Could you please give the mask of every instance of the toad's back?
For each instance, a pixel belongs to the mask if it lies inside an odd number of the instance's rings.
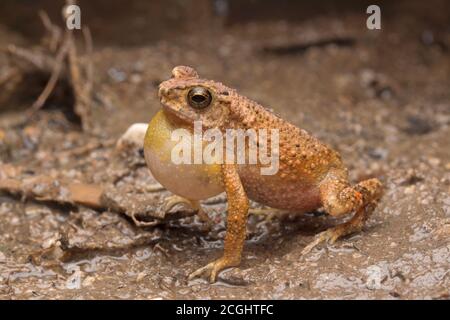
[[[239,103],[244,105],[242,110],[246,110],[245,120],[232,125],[243,129],[249,128],[256,129],[277,130],[279,139],[278,164],[278,171],[272,175],[261,175],[261,165],[240,165],[238,169],[240,178],[249,198],[256,201],[275,208],[303,211],[312,210],[320,206],[319,183],[331,172],[340,178],[347,178],[347,172],[343,165],[339,154],[303,130],[282,119],[253,101],[238,95]],[[270,133],[268,133],[269,139],[270,146]]]

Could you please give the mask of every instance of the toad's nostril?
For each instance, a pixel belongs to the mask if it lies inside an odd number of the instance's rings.
[[[161,97],[168,94],[168,90],[167,89],[163,87],[159,87],[158,96]]]

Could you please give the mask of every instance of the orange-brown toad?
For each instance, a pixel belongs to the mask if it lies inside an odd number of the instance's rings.
[[[379,180],[371,179],[360,182],[353,186],[349,183],[347,171],[338,153],[303,130],[282,119],[257,103],[239,94],[234,90],[218,82],[200,78],[194,69],[184,66],[178,66],[173,69],[172,78],[161,83],[159,87],[159,97],[163,108],[150,123],[145,137],[144,150],[148,166],[157,180],[170,191],[179,196],[186,198],[195,205],[201,200],[225,191],[228,199],[227,228],[223,256],[191,274],[190,278],[206,274],[214,282],[220,270],[239,265],[246,234],[246,225],[250,199],[271,207],[302,212],[310,211],[323,207],[329,215],[338,216],[354,213],[353,217],[347,222],[319,234],[315,240],[304,249],[304,254],[323,241],[334,242],[340,237],[360,230],[374,209],[382,194],[382,186]],[[182,128],[192,132],[195,122],[201,122],[202,130],[217,129],[226,136],[227,130],[267,129],[278,132],[277,143],[278,170],[272,174],[261,174],[262,163],[239,163],[226,161],[206,164],[174,164],[172,160],[175,143],[171,139],[171,133],[175,130]],[[248,150],[250,143],[246,142],[243,148]],[[263,143],[258,136],[256,145]],[[238,152],[239,148],[235,148],[232,152]],[[264,136],[269,140],[274,138]],[[272,146],[270,140],[267,144]]]

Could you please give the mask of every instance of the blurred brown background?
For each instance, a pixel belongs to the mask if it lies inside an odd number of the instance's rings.
[[[343,0],[337,1],[166,0],[80,1],[82,28],[90,27],[95,48],[90,56],[85,49],[81,32],[75,31],[80,63],[92,62],[94,67],[91,129],[81,131],[79,118],[74,116],[74,97],[65,74],[41,109],[30,118],[27,113],[51,75],[19,57],[12,58],[3,51],[14,43],[36,58],[44,51],[40,43],[45,30],[38,16],[39,9],[48,12],[52,21],[62,26],[60,14],[64,1],[2,0],[0,4],[0,187],[11,174],[15,187],[37,176],[54,181],[106,186],[121,200],[129,198],[124,211],[142,207],[153,213],[168,192],[151,192],[148,187],[154,182],[138,149],[120,155],[114,152],[115,142],[132,123],[149,121],[160,108],[157,92],[158,84],[169,77],[174,66],[187,65],[194,67],[202,77],[223,82],[339,150],[354,182],[373,176],[380,178],[386,188],[384,197],[362,232],[316,250],[304,258],[300,253],[317,232],[339,222],[318,212],[280,217],[250,216],[248,223],[248,235],[241,266],[221,274],[220,280],[215,286],[203,281],[186,282],[187,274],[222,254],[226,208],[224,199],[203,204],[215,223],[210,231],[194,217],[173,220],[151,228],[142,228],[121,212],[40,201],[23,195],[24,191],[0,193],[0,299],[91,299],[248,299],[448,299],[450,292],[450,121],[450,0],[376,1],[381,8],[381,30],[368,30],[366,8],[372,1]],[[32,186],[28,192],[45,192],[47,188]],[[53,192],[52,197],[64,197],[68,192]]]
[[[351,14],[359,14],[362,24],[366,17],[362,14],[370,4],[376,4],[382,7],[382,17],[390,19],[399,16],[413,16],[418,22],[426,21],[430,28],[445,29],[449,27],[448,19],[450,8],[449,2],[444,0],[418,1],[389,1],[343,0],[339,1],[325,0],[321,1],[269,0],[264,1],[246,0],[155,0],[151,1],[133,0],[124,1],[118,0],[80,0],[79,4],[82,9],[82,23],[90,26],[98,44],[121,45],[139,45],[158,40],[182,37],[185,32],[205,31],[217,28],[224,28],[238,24],[269,21],[286,21],[297,23],[324,16],[335,17]],[[63,0],[5,0],[0,3],[0,20],[2,25],[28,38],[35,38],[41,36],[43,31],[36,13],[39,9],[47,11],[54,21],[59,21]],[[418,31],[413,28],[411,32]]]

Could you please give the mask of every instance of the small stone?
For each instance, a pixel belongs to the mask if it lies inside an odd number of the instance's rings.
[[[428,161],[429,164],[434,167],[439,166],[439,165],[441,162],[441,160],[437,158],[429,158]]]
[[[374,159],[378,159],[376,160],[382,159],[386,159],[389,153],[387,149],[381,148],[376,148],[374,149],[370,149],[368,152],[369,156],[373,158]]]
[[[368,267],[366,271],[367,275],[366,286],[369,290],[378,290],[382,288],[383,286],[383,282],[387,279],[389,275],[388,272],[385,267],[376,265],[373,265]]]
[[[405,194],[413,194],[415,191],[415,186],[413,185],[406,187],[404,191]]]
[[[142,77],[138,74],[132,74],[130,77],[130,82],[134,84],[138,84],[142,82]]]
[[[82,283],[82,286],[85,287],[92,285],[95,280],[96,279],[92,276],[89,276],[85,278]]]
[[[116,82],[122,82],[127,78],[127,74],[124,72],[118,69],[114,68],[110,68],[108,71],[108,75]]]
[[[446,205],[450,206],[450,197],[447,197],[443,199],[443,203]]]
[[[55,233],[50,237],[44,240],[41,246],[44,249],[48,249],[54,246],[57,246],[58,244],[58,240],[59,240],[61,236],[60,237],[59,233]]]
[[[372,172],[376,172],[376,171],[380,170],[381,167],[379,163],[375,162],[372,162],[370,165],[370,169]]]
[[[147,275],[147,273],[145,272],[141,272],[137,275],[136,279],[136,283],[137,281],[138,283],[142,281]]]
[[[439,238],[446,239],[450,237],[450,219],[446,219],[443,224],[440,226],[433,232],[435,236],[436,236]]]
[[[0,263],[5,263],[6,261],[6,257],[4,253],[0,251]]]
[[[79,267],[77,265],[76,268],[74,268],[72,275],[67,278],[66,283],[66,288],[71,290],[76,289],[80,289],[81,287],[81,281],[82,273]]]
[[[408,125],[404,128],[403,129],[404,132],[411,135],[424,135],[429,133],[434,130],[434,126],[426,119],[414,116],[411,116],[407,118]]]

